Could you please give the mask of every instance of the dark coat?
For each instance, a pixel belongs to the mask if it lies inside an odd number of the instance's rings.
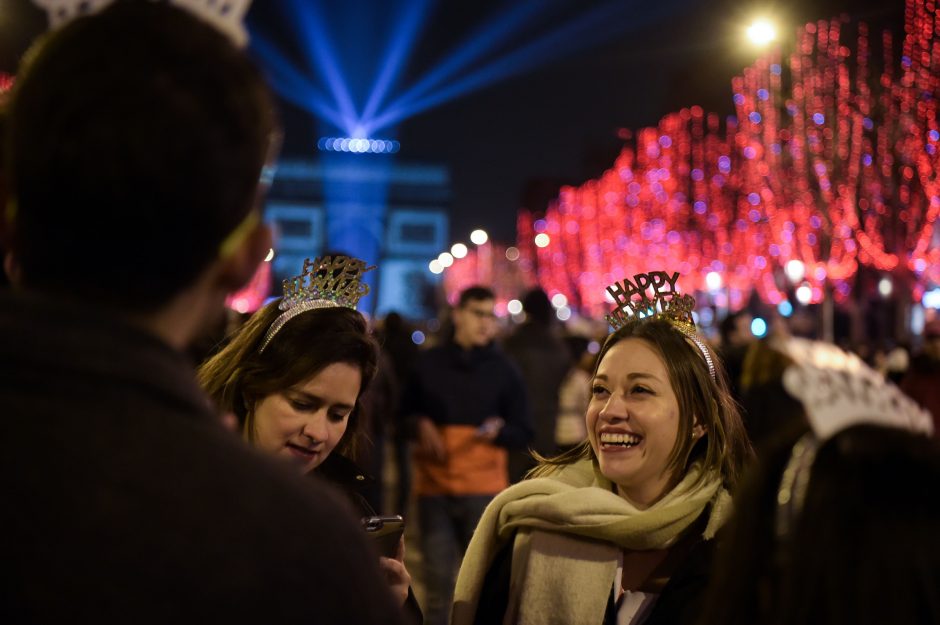
[[[344,492],[357,513],[362,517],[376,516],[377,512],[370,504],[364,493],[368,492],[374,481],[372,477],[363,472],[354,462],[339,454],[333,453],[316,470],[315,475],[326,480]],[[403,611],[410,623],[417,625],[424,623],[423,615],[412,588],[409,588],[409,595],[403,607]]]
[[[161,623],[400,623],[400,616],[347,504],[322,485],[292,474],[288,468],[251,450],[222,426],[195,381],[193,369],[180,353],[148,334],[97,311],[30,296],[0,293],[0,405],[2,409],[0,444],[0,550],[5,581],[0,592],[0,623]]]

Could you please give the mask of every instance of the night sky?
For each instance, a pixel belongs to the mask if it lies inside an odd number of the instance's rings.
[[[514,241],[516,213],[521,206],[539,210],[562,184],[579,184],[609,168],[623,143],[622,131],[656,124],[664,114],[695,104],[726,115],[732,111],[730,79],[758,55],[744,43],[741,29],[755,12],[777,14],[784,22],[780,37],[791,38],[797,24],[845,13],[887,26],[900,23],[904,0],[802,0],[771,5],[730,0],[618,0],[619,7],[601,29],[589,31],[532,61],[522,71],[405,120],[389,131],[401,142],[400,161],[447,164],[451,172],[453,188],[451,239],[464,241],[472,228],[485,227],[496,240]],[[350,90],[367,92],[382,57],[382,40],[406,0],[321,0]],[[522,0],[429,0],[430,7],[393,94],[412,84],[478,28]],[[290,0],[255,0],[248,19],[250,29],[271,41],[297,66],[311,72]],[[0,0],[0,70],[11,72],[31,39],[44,28],[44,15],[26,0]],[[481,59],[477,67],[611,3],[591,0],[542,0],[546,11],[525,23],[497,53]],[[326,132],[308,113],[284,99],[281,107],[286,131],[284,153],[293,156],[316,156],[316,138]]]

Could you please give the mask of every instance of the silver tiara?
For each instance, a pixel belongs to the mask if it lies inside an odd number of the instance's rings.
[[[317,257],[314,261],[305,258],[301,274],[283,281],[283,296],[278,308],[284,312],[276,318],[267,331],[258,350],[262,353],[280,329],[291,319],[304,312],[317,309],[343,307],[355,310],[360,299],[369,293],[370,288],[362,279],[363,274],[376,268],[359,259],[341,255]]]
[[[212,25],[225,34],[239,47],[244,47],[249,39],[243,24],[244,17],[252,0],[166,0],[171,4],[175,5],[188,11]],[[47,12],[49,20],[50,29],[54,30],[79,17],[95,13],[111,4],[114,0],[32,0],[35,4]]]

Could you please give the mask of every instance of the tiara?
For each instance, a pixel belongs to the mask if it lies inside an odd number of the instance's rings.
[[[306,311],[318,309],[343,307],[355,310],[359,300],[370,292],[369,286],[361,280],[363,274],[376,268],[359,259],[341,255],[319,257],[312,261],[308,258],[304,261],[301,274],[283,281],[283,296],[278,307],[282,312],[269,327],[260,345],[259,352],[263,352],[277,333],[289,320]]]
[[[711,377],[717,381],[717,371],[710,350],[698,336],[692,313],[695,307],[695,299],[691,295],[678,293],[676,286],[680,274],[676,271],[671,274],[664,271],[655,271],[643,274],[634,274],[632,282],[629,277],[606,288],[616,307],[604,317],[615,332],[634,320],[645,320],[662,319],[668,321],[698,348],[707,364]]]
[[[186,10],[212,25],[227,36],[239,47],[245,47],[248,38],[243,23],[244,16],[248,10],[251,0],[168,0],[169,3]],[[76,18],[98,12],[114,0],[32,0],[35,4],[47,12],[51,31]]]
[[[783,384],[788,393],[803,404],[810,429],[793,447],[777,493],[776,531],[779,539],[785,538],[802,509],[813,463],[819,446],[834,435],[852,426],[866,424],[902,429],[930,436],[934,430],[931,415],[858,357],[832,345],[799,339],[791,339],[780,349],[796,361],[783,373]]]

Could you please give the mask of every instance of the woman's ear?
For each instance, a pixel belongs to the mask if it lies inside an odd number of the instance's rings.
[[[693,421],[692,432],[691,437],[696,440],[701,438],[707,434],[707,427],[703,425],[700,419],[696,416]]]

